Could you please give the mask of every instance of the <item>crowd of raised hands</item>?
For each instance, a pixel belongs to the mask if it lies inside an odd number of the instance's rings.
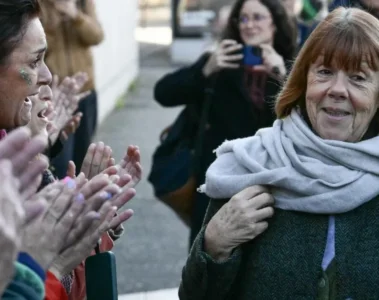
[[[20,127],[7,133],[3,132],[0,142],[0,176],[2,193],[0,195],[0,246],[3,250],[1,257],[0,289],[5,298],[14,294],[14,282],[21,262],[43,278],[48,274],[61,283],[68,296],[76,288],[75,300],[85,298],[84,276],[84,272],[75,271],[92,252],[97,244],[103,249],[108,250],[113,246],[113,241],[120,237],[123,231],[122,224],[133,215],[132,209],[123,209],[125,204],[136,195],[135,187],[141,179],[142,171],[138,146],[128,146],[125,155],[118,163],[114,158],[110,147],[101,142],[90,145],[80,172],[76,170],[74,163],[70,162],[66,178],[59,180],[55,179],[49,169],[49,159],[45,154],[57,144],[64,142],[75,130],[80,122],[81,114],[76,112],[79,103],[86,93],[79,93],[87,79],[87,74],[79,73],[70,78],[66,78],[58,85],[58,78],[54,78],[52,86],[41,86],[39,94],[32,99],[33,105],[39,101],[44,101],[45,108],[41,111],[32,110],[31,122],[26,126]],[[37,118],[48,119],[47,134],[43,135],[38,129],[30,125]],[[44,290],[33,298],[29,296],[24,299],[49,299],[49,294],[54,293],[46,282]]]

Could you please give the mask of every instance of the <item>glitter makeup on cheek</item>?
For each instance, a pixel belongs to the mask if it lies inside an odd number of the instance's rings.
[[[23,69],[22,68],[19,72],[22,79],[23,78],[29,86],[32,85],[32,80],[29,74]]]

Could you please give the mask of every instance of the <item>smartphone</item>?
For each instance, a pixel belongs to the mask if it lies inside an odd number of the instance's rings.
[[[252,46],[244,46],[243,51],[243,65],[248,66],[253,66],[262,65],[263,63],[262,54],[262,50],[260,47]]]
[[[117,280],[116,265],[115,255],[111,252],[104,252],[88,257],[85,262],[85,272],[86,284],[87,300],[118,300]]]

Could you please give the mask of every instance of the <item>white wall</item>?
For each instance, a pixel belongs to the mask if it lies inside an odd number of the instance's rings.
[[[138,56],[138,44],[135,39],[134,34],[138,19],[138,0],[95,0],[96,4],[98,16],[105,32],[105,39],[102,44],[94,48],[96,84],[99,97],[98,101],[99,109],[99,122],[103,121],[106,116],[112,111],[118,99],[127,89],[131,82],[135,79],[138,74],[139,67]]]

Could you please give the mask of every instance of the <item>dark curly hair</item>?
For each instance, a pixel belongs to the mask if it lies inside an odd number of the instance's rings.
[[[38,16],[40,12],[40,6],[38,0],[0,0],[0,65],[5,65],[9,56],[21,41],[26,31],[28,22],[33,18]]]
[[[285,8],[279,0],[259,0],[263,5],[267,7],[271,14],[276,30],[274,37],[274,49],[282,56],[285,61],[292,61],[296,53],[297,45],[297,25],[296,20],[288,15]],[[231,11],[227,24],[221,37],[223,39],[231,39],[235,40],[239,43],[243,43],[240,34],[238,26],[238,18],[243,5],[247,0],[237,0],[234,4]]]

